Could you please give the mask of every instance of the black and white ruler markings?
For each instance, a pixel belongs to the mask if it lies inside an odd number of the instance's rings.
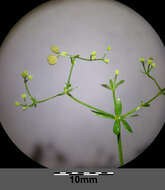
[[[74,175],[89,176],[103,176],[104,175],[105,176],[114,175],[114,172],[103,172],[105,171],[101,172],[102,171],[98,172],[100,171],[96,172],[66,172],[68,171],[64,172],[65,171],[61,172],[54,172],[53,175],[58,176],[70,176]]]

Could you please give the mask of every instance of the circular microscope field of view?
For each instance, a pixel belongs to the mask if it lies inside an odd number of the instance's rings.
[[[58,0],[46,2],[34,9],[22,18],[10,31],[6,37],[0,49],[0,121],[4,129],[14,144],[27,156],[43,166],[50,168],[110,168],[119,167],[133,160],[145,150],[153,141],[160,131],[164,123],[165,104],[164,89],[165,79],[164,75],[165,67],[164,63],[165,57],[163,44],[158,35],[149,23],[129,7],[115,1],[107,0]]]

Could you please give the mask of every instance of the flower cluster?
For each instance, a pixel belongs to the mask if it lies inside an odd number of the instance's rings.
[[[57,63],[58,59],[61,56],[68,57],[72,58],[71,57],[77,58],[88,61],[102,60],[105,63],[109,63],[110,61],[109,59],[105,58],[106,54],[105,52],[104,57],[100,58],[97,58],[96,55],[96,51],[92,51],[90,55],[90,58],[89,59],[80,57],[80,55],[74,55],[76,56],[70,55],[66,52],[64,51],[60,51],[60,49],[55,45],[50,48],[52,52],[56,54],[57,55],[51,54],[48,56],[47,57],[47,61],[49,65],[55,65]],[[107,51],[110,51],[111,49],[111,48],[109,45],[107,48]]]
[[[96,58],[96,51],[93,51],[90,56],[90,58],[91,60],[95,60]]]
[[[68,56],[68,53],[64,51],[60,52],[59,48],[55,45],[50,48],[52,52],[56,54],[57,55],[49,54],[51,55],[47,56],[47,60],[49,65],[55,65],[57,63],[59,56],[64,56],[64,57]]]
[[[30,80],[32,80],[32,75],[30,75],[25,69],[21,74],[22,78],[27,81]]]
[[[105,64],[106,63],[109,63],[110,60],[108,59],[104,59]],[[108,46],[107,49],[107,51],[110,51],[111,50],[111,46]],[[106,54],[105,53],[105,55],[106,55]]]
[[[146,60],[145,60],[142,56],[139,60],[143,67],[143,73],[145,74],[149,74],[152,69],[156,67],[156,64],[154,63],[154,59],[151,57]]]
[[[27,72],[29,71],[24,70],[21,74],[21,75],[24,80],[24,82],[26,90],[27,91],[30,93],[28,87],[27,86],[27,82],[33,78],[32,75]],[[27,95],[26,93],[22,93],[20,96],[24,101],[24,103],[23,104],[17,101],[13,104],[16,104],[14,105],[18,107],[21,106],[22,108],[22,110],[26,110],[29,106],[27,103],[26,105]]]
[[[15,104],[15,106],[19,107],[20,105],[22,108],[22,110],[25,110],[29,107],[25,104],[21,104],[20,102],[16,101]],[[24,93],[20,95],[21,97],[24,101],[25,103],[27,98],[27,97],[26,93]]]

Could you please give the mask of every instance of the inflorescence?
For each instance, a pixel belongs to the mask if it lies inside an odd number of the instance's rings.
[[[16,101],[15,106],[21,107],[23,111],[29,109],[27,108],[35,107],[39,104],[50,100],[55,98],[59,96],[66,95],[70,97],[71,99],[84,106],[90,109],[90,111],[97,115],[97,116],[106,118],[114,120],[113,128],[113,132],[117,137],[118,149],[120,164],[121,167],[124,163],[123,158],[122,144],[121,137],[121,126],[123,126],[129,133],[133,133],[133,129],[128,122],[128,119],[138,116],[137,111],[145,107],[149,107],[152,101],[153,101],[161,95],[165,95],[165,88],[161,88],[159,84],[155,78],[151,75],[151,71],[156,67],[156,65],[153,58],[151,57],[146,60],[144,58],[140,58],[139,61],[141,63],[142,67],[141,73],[143,74],[152,80],[156,86],[158,90],[157,94],[146,102],[142,100],[140,102],[135,108],[126,113],[122,114],[122,102],[119,96],[116,97],[116,91],[120,85],[121,85],[126,81],[122,80],[118,80],[119,70],[115,70],[114,77],[110,79],[108,84],[101,84],[101,86],[111,91],[113,99],[114,107],[114,113],[112,114],[90,105],[74,97],[71,93],[75,88],[73,88],[71,82],[71,78],[73,71],[74,66],[77,60],[82,60],[91,62],[94,61],[101,61],[107,64],[111,61],[106,57],[108,52],[112,50],[110,46],[107,47],[106,52],[102,57],[98,58],[96,51],[92,51],[88,58],[81,57],[80,54],[72,55],[64,51],[60,51],[60,49],[56,46],[52,46],[51,51],[55,54],[51,54],[47,57],[47,61],[49,65],[54,65],[58,62],[60,57],[66,57],[70,59],[71,64],[69,74],[63,90],[57,94],[48,98],[41,100],[36,99],[36,97],[32,95],[30,90],[28,84],[33,78],[31,74],[24,70],[21,75],[24,81],[25,88],[26,92],[20,95],[23,100],[23,103]],[[27,102],[28,98],[32,101],[29,105]]]

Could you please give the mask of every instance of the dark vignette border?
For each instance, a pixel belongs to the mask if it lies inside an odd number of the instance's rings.
[[[12,27],[16,24],[18,20],[34,8],[49,0],[35,0],[21,1],[17,0],[13,1],[9,0],[2,0],[0,3],[0,21],[1,25],[0,30],[0,46],[3,42],[3,41]],[[43,168],[43,167],[28,157],[17,148],[9,138],[0,123],[0,142],[1,140],[0,147],[1,152],[0,161],[0,168]],[[134,10],[146,19],[152,26],[158,34],[165,45],[165,29],[163,21],[164,20],[163,1],[160,0],[147,2],[145,3],[141,1],[129,0],[117,0],[126,5]],[[165,155],[161,150],[161,146],[162,148],[164,144],[165,132],[165,124],[164,126],[154,141],[142,154],[132,161],[122,167],[123,168],[165,168]]]

